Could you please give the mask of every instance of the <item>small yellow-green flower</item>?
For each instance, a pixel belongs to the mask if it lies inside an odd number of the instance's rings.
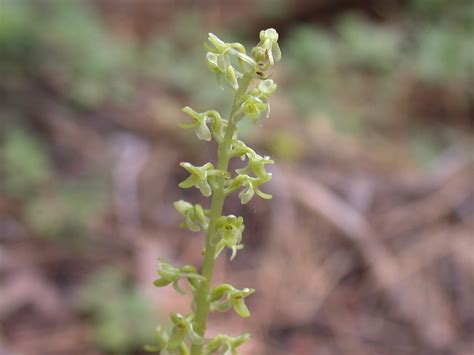
[[[187,162],[183,162],[179,165],[187,170],[191,175],[185,180],[181,182],[178,186],[182,188],[189,188],[194,186],[201,191],[204,196],[208,197],[212,194],[212,190],[210,180],[218,174],[227,175],[223,172],[220,172],[214,168],[213,163],[207,163],[202,166],[195,166]]]
[[[246,159],[245,158],[247,153],[253,154],[255,153],[253,149],[247,146],[243,141],[237,139],[232,142],[231,147],[229,152],[229,156],[233,158],[238,157],[242,160]]]
[[[268,174],[266,178],[251,177],[247,175],[239,175],[235,178],[231,180],[225,190],[226,195],[240,188],[243,188],[238,196],[242,204],[246,204],[252,199],[255,194],[264,199],[271,199],[272,196],[263,192],[258,187],[271,179],[271,174]]]
[[[174,326],[171,333],[168,343],[167,347],[170,351],[178,348],[180,344],[182,344],[185,338],[188,338],[191,343],[196,344],[200,344],[203,342],[203,338],[197,334],[194,330],[192,323],[193,318],[192,315],[184,316],[178,313],[171,313],[170,318]]]
[[[198,274],[194,266],[190,265],[186,265],[180,268],[174,267],[168,263],[160,260],[159,264],[159,268],[157,272],[160,278],[154,281],[154,285],[158,287],[163,287],[172,284],[175,289],[178,293],[185,294],[185,292],[180,288],[178,283],[181,278],[186,278],[192,287],[196,286],[196,281],[200,281],[204,279],[204,277]]]
[[[244,229],[243,218],[241,217],[237,217],[233,215],[227,216],[221,216],[216,223],[214,241],[217,245],[216,250],[216,256],[220,254],[220,253],[224,248],[226,246],[232,250],[231,261],[235,258],[237,251],[243,248],[243,245],[240,243],[242,239],[242,234]]]
[[[223,125],[222,119],[219,113],[215,110],[211,110],[204,112],[200,113],[187,106],[181,110],[191,117],[192,121],[191,123],[182,123],[178,125],[182,128],[195,128],[197,138],[206,141],[210,141],[213,134],[218,142],[224,136],[222,131]],[[211,123],[211,129],[209,129],[208,124]]]
[[[238,90],[239,86],[238,80],[243,77],[243,72],[248,72],[256,69],[257,65],[254,59],[247,55],[244,46],[239,43],[226,43],[210,32],[208,39],[211,45],[207,45],[206,48],[208,51],[206,55],[206,62],[208,66],[213,72],[217,74],[219,80],[225,79],[234,90]],[[232,58],[237,58],[240,67],[238,71],[233,65]]]
[[[246,288],[239,290],[228,284],[221,284],[212,290],[210,299],[211,303],[211,310],[215,311],[224,312],[232,308],[240,316],[244,318],[248,318],[250,316],[250,312],[245,303],[245,298],[249,296],[255,292],[255,290],[250,288]]]
[[[251,118],[256,121],[258,120],[262,112],[267,111],[267,117],[269,117],[270,110],[270,106],[268,100],[269,96],[276,91],[277,86],[270,78],[261,82],[258,87],[253,90],[247,95],[245,97],[242,104],[242,109],[245,115]]]
[[[271,179],[272,174],[265,170],[265,165],[274,164],[274,161],[268,156],[260,156],[254,152],[252,153],[248,153],[246,154],[248,158],[248,163],[246,167],[241,169],[237,169],[236,171],[239,175],[242,174],[247,174],[252,173],[259,179],[267,181]]]
[[[272,65],[276,62],[281,61],[281,51],[278,42],[279,36],[276,30],[272,28],[266,30],[262,30],[259,35],[260,37],[260,41],[253,51],[254,57],[261,66],[267,66],[266,64]]]
[[[253,95],[248,95],[244,102],[243,103],[243,110],[246,116],[251,117],[254,121],[258,120],[262,112],[264,112],[267,108],[267,104],[262,100],[258,97]]]
[[[174,203],[175,208],[181,215],[185,217],[185,221],[180,226],[185,227],[194,232],[198,232],[202,229],[206,230],[208,226],[208,217],[206,216],[207,212],[199,204],[193,205],[192,204],[182,200],[179,200]]]
[[[262,99],[266,99],[277,90],[277,85],[270,78],[259,83],[258,87],[258,91],[259,95]]]

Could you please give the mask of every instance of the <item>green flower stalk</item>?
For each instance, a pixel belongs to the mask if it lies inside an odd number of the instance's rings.
[[[198,204],[193,204],[182,200],[175,202],[175,208],[185,218],[181,226],[193,232],[204,232],[206,236],[203,253],[204,259],[201,271],[190,265],[175,267],[164,261],[159,261],[158,278],[153,284],[158,287],[173,286],[178,293],[186,293],[179,285],[186,281],[193,296],[192,311],[186,315],[171,313],[170,318],[172,326],[170,332],[160,326],[156,331],[157,345],[147,347],[147,350],[165,355],[170,354],[213,355],[222,354],[226,355],[237,354],[237,348],[249,339],[249,334],[232,337],[225,335],[218,335],[213,338],[205,338],[206,326],[210,312],[226,312],[232,310],[241,317],[246,318],[250,316],[250,312],[244,300],[256,290],[249,288],[238,289],[228,284],[211,285],[215,259],[227,248],[231,250],[231,261],[243,247],[242,240],[244,228],[244,221],[242,217],[233,215],[222,215],[225,198],[236,191],[242,204],[247,204],[255,195],[268,200],[272,196],[260,190],[263,184],[271,179],[272,175],[266,171],[266,166],[275,163],[269,157],[260,155],[238,138],[237,123],[246,117],[257,122],[265,112],[267,119],[270,113],[269,97],[275,92],[277,86],[270,78],[269,69],[282,58],[278,42],[278,33],[272,28],[260,32],[260,41],[249,54],[241,43],[226,43],[213,34],[209,34],[206,59],[207,65],[217,76],[218,82],[228,84],[235,92],[230,115],[226,120],[215,110],[198,112],[188,106],[182,109],[189,117],[191,122],[179,124],[184,129],[194,129],[197,138],[206,141],[215,140],[218,146],[216,166],[210,162],[198,167],[186,161],[180,164],[190,175],[178,185],[182,188],[197,188],[205,197],[211,197],[210,209],[206,209]],[[232,172],[228,170],[229,162],[234,157],[246,162],[245,166]]]

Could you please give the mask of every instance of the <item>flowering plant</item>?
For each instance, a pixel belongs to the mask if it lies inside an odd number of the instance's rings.
[[[258,122],[263,112],[268,117],[270,112],[269,97],[275,92],[277,85],[270,79],[268,69],[282,58],[278,42],[278,33],[273,29],[260,31],[260,41],[249,54],[241,43],[226,43],[213,34],[209,34],[206,59],[208,67],[217,75],[218,81],[227,83],[235,92],[230,116],[226,120],[215,110],[198,112],[187,106],[183,110],[190,118],[192,122],[179,125],[186,129],[194,129],[198,139],[206,141],[216,140],[218,147],[218,158],[216,166],[209,162],[201,166],[196,166],[188,162],[179,164],[189,173],[189,177],[178,185],[183,188],[197,187],[206,198],[212,196],[210,208],[206,209],[199,205],[180,200],[175,203],[175,208],[184,218],[182,225],[193,232],[203,231],[206,235],[202,270],[199,274],[195,267],[190,265],[175,267],[164,261],[160,261],[158,272],[159,278],[154,283],[158,288],[172,284],[178,293],[184,293],[179,284],[182,278],[188,283],[193,296],[192,312],[186,316],[173,312],[170,316],[172,327],[170,333],[160,326],[157,330],[157,346],[147,346],[147,350],[161,354],[200,355],[222,354],[226,355],[237,354],[237,348],[250,338],[248,333],[235,337],[219,335],[211,339],[205,338],[206,324],[210,312],[225,312],[232,309],[240,316],[245,318],[250,316],[250,312],[244,300],[256,290],[248,288],[237,289],[226,283],[211,288],[212,278],[215,260],[225,248],[231,249],[231,260],[235,257],[238,251],[243,248],[242,235],[244,228],[243,218],[232,215],[222,216],[225,197],[238,190],[241,204],[247,204],[255,195],[268,200],[272,196],[260,190],[261,185],[270,180],[272,175],[266,171],[265,166],[274,162],[267,156],[261,156],[238,138],[237,123],[246,117]],[[248,163],[244,168],[235,170],[235,176],[227,169],[231,158],[240,158]]]

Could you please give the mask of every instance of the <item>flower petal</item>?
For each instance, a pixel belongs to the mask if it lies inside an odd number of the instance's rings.
[[[210,141],[211,139],[211,133],[209,129],[206,124],[201,124],[196,127],[196,135],[198,139],[206,141]]]

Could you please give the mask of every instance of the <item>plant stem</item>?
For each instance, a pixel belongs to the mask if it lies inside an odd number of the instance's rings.
[[[196,295],[196,313],[194,323],[194,329],[200,336],[204,337],[206,329],[206,325],[210,307],[209,298],[210,289],[215,261],[216,245],[210,242],[215,231],[216,220],[221,216],[225,198],[224,190],[225,176],[217,176],[217,187],[212,196],[208,229],[206,235],[204,261],[202,269],[202,275],[206,279],[201,282]],[[233,121],[233,117],[237,110],[240,101],[242,97],[246,92],[252,80],[253,73],[247,73],[241,80],[239,88],[235,95],[224,138],[218,148],[218,156],[217,169],[221,171],[227,171],[229,162],[229,150],[236,128],[236,122]],[[203,346],[196,344],[192,344],[191,355],[201,355]]]

